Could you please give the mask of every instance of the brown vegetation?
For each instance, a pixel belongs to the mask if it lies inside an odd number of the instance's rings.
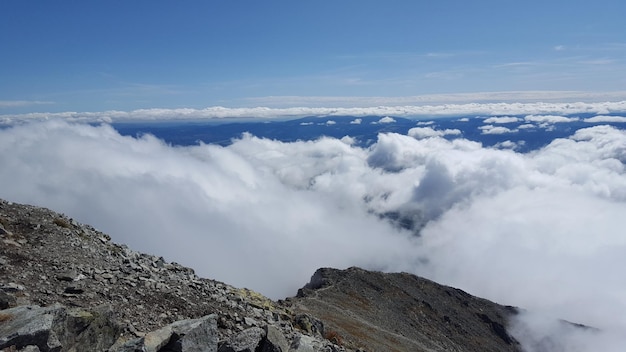
[[[5,322],[10,320],[14,317],[10,314],[8,314],[6,313],[0,312],[0,322]]]
[[[58,226],[69,229],[71,227],[70,223],[66,220],[61,218],[57,218],[53,220],[53,223],[57,225]]]
[[[342,346],[343,342],[342,338],[338,332],[334,330],[330,330],[324,334],[324,338],[328,340],[334,344],[340,346]]]

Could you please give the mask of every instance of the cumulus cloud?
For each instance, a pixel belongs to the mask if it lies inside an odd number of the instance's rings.
[[[360,124],[362,123],[362,119],[361,118],[357,118],[353,120],[349,123],[352,124]]]
[[[620,269],[626,265],[626,217],[626,132],[609,126],[588,127],[526,155],[507,149],[489,148],[462,138],[446,140],[434,129],[413,130],[413,136],[384,132],[370,148],[356,147],[349,138],[287,143],[245,135],[228,147],[205,145],[175,148],[147,135],[137,139],[121,136],[109,126],[92,126],[50,121],[0,129],[0,198],[51,207],[111,234],[115,240],[193,267],[200,275],[255,289],[276,298],[295,294],[318,266],[345,267],[355,265],[378,270],[412,272],[495,301],[598,328],[603,334],[561,333],[559,329],[543,329],[533,317],[520,316],[516,332],[529,349],[547,332],[561,339],[563,347],[580,340],[580,351],[597,351],[586,343],[592,341],[604,351],[623,346],[626,328],[626,285]]]
[[[435,123],[436,122],[431,120],[429,121],[420,121],[416,124],[419,126],[425,125],[428,126],[426,125],[431,125]]]
[[[510,129],[506,127],[500,126],[488,125],[484,125],[479,127],[478,127],[482,132],[480,133],[485,134],[501,134],[514,133],[518,131],[517,129]]]
[[[518,122],[520,118],[508,116],[503,116],[501,117],[492,117],[484,119],[483,122],[489,124],[502,124]]]
[[[393,123],[397,121],[393,118],[389,116],[384,116],[386,117],[382,117],[379,121],[378,119],[378,123],[384,124],[389,123]]]
[[[524,121],[528,122],[543,123],[553,124],[556,123],[565,123],[579,121],[580,119],[576,117],[570,117],[555,115],[529,115],[524,117]]]
[[[335,125],[337,122],[333,120],[329,120],[324,124],[329,125]]]
[[[408,135],[417,139],[430,138],[430,137],[450,135],[461,135],[461,131],[458,129],[454,129],[436,130],[432,128],[428,127],[416,127],[412,128],[408,131]]]
[[[521,141],[515,142],[508,140],[501,142],[495,144],[494,146],[495,148],[516,150],[525,145],[525,141]]]
[[[108,232],[117,240],[143,251],[162,254],[168,258],[194,267],[201,275],[256,289],[274,297],[290,295],[307,280],[317,267],[358,265],[383,268],[394,263],[378,259],[387,256],[408,256],[412,239],[396,231],[391,231],[384,222],[347,201],[339,202],[325,192],[314,192],[334,173],[366,168],[364,151],[334,139],[286,144],[246,136],[229,148],[207,145],[183,148],[171,147],[149,136],[136,139],[121,136],[108,126],[95,127],[49,122],[0,131],[0,152],[4,166],[0,178],[6,186],[0,195],[11,200],[49,206]],[[383,246],[377,238],[384,232],[389,241]],[[350,184],[335,187],[351,189]]]
[[[592,123],[626,123],[626,116],[613,116],[615,115],[608,116],[598,115],[593,117],[584,119],[585,122]]]

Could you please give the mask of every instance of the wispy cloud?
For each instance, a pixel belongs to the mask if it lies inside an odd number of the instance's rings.
[[[592,102],[626,100],[626,91],[600,92],[570,91],[500,91],[496,92],[455,93],[441,94],[433,94],[410,96],[282,96],[273,96],[249,98],[241,101],[246,104],[253,104],[257,106],[263,106],[278,107],[282,106],[299,107],[348,107],[396,106],[400,105],[405,106],[413,105],[420,106],[428,104],[451,104],[497,102],[503,103],[524,102],[572,102],[577,101]]]
[[[611,59],[605,58],[603,59],[598,59],[586,60],[580,61],[581,64],[590,65],[608,65],[616,63],[618,61],[615,59]]]
[[[50,101],[16,100],[0,100],[0,108],[7,108],[26,107],[40,105],[47,105],[54,104],[54,102]]]

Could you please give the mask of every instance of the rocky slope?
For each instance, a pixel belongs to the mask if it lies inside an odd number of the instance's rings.
[[[294,302],[297,311],[315,316],[323,321],[326,329],[342,337],[346,346],[361,347],[375,351],[519,351],[519,345],[506,331],[507,318],[517,313],[517,309],[503,306],[470,295],[458,289],[440,285],[429,280],[405,273],[386,274],[355,268],[344,270],[324,268],[314,274],[309,284],[299,291],[298,298]]]
[[[42,208],[0,201],[0,339],[0,350],[9,351],[340,351],[519,351],[519,344],[506,333],[506,319],[514,310],[408,274],[386,274],[353,268],[347,270],[319,269],[297,297],[275,302],[253,291],[196,276],[192,270],[154,255],[142,254],[110,241],[109,236],[60,214]]]

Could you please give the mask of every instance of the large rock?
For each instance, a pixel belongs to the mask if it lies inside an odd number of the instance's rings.
[[[175,322],[156,331],[148,333],[144,339],[144,351],[149,352],[213,352],[217,351],[217,343],[218,341],[216,315],[212,314],[201,318],[184,320]]]
[[[269,325],[265,327],[266,337],[261,346],[260,352],[288,352],[289,345],[285,337],[281,331],[276,327],[272,325]]]
[[[315,348],[314,347],[315,341],[312,337],[304,335],[299,335],[293,342],[289,351],[292,352],[315,352]]]
[[[103,350],[111,346],[121,333],[121,329],[112,318],[112,312],[107,307],[100,307],[90,311],[79,309],[68,309],[58,304],[49,307],[29,306],[21,306],[0,311],[0,349],[13,346],[19,350],[28,346],[37,346],[41,352]]]
[[[53,324],[55,317],[63,308],[59,306],[48,307],[44,308],[37,306],[21,306],[1,311],[0,313],[0,320],[2,323],[0,326],[0,349],[13,346],[18,349],[31,345],[37,346],[41,351],[46,352],[51,351],[53,352],[60,351],[62,346],[56,334],[53,330]]]
[[[219,352],[255,352],[265,338],[266,336],[266,332],[264,329],[257,327],[252,327],[241,332],[233,337],[219,348]]]

